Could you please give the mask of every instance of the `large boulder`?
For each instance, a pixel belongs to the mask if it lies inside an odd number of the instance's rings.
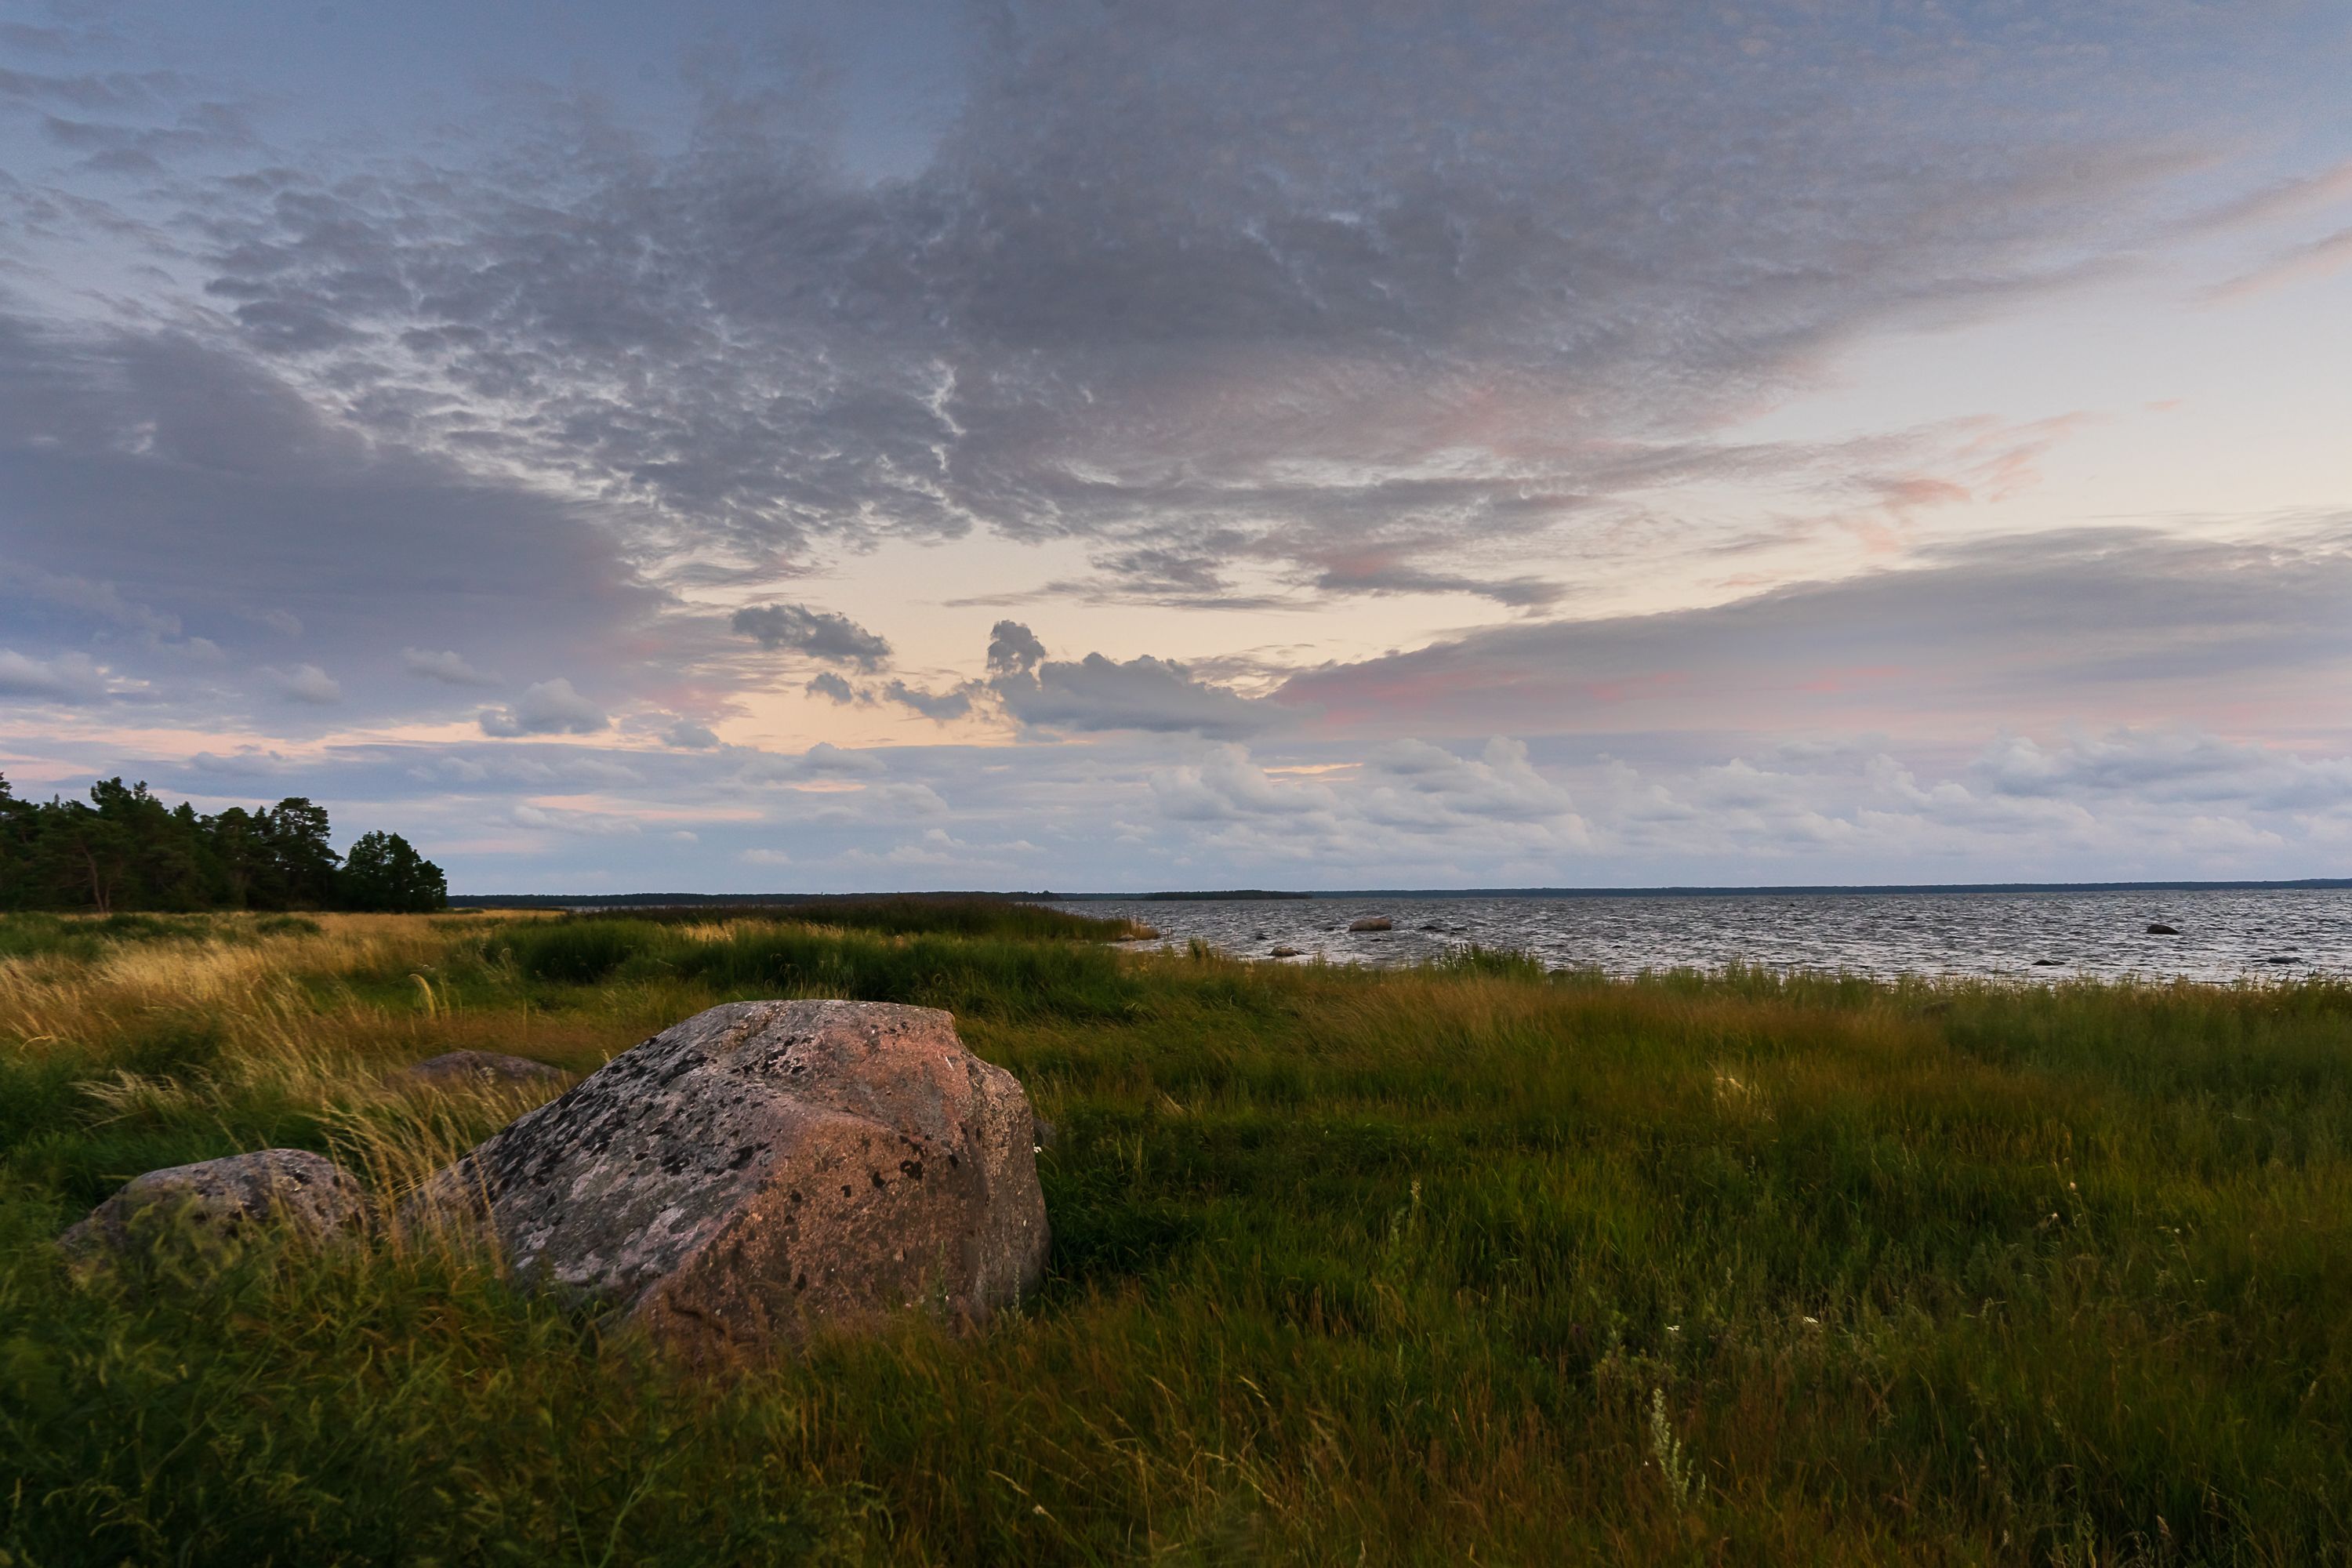
[[[486,1208],[519,1278],[572,1297],[610,1301],[659,1338],[699,1359],[759,1352],[821,1322],[853,1324],[915,1305],[974,1321],[1015,1300],[1041,1277],[1049,1236],[1034,1161],[1033,1111],[1017,1080],[964,1048],[947,1012],[880,1003],[749,1002],[711,1008],[646,1041],[484,1142],[427,1188],[425,1203]]]
[[[58,1238],[68,1252],[87,1261],[163,1244],[205,1248],[235,1246],[267,1235],[290,1236],[313,1241],[366,1226],[373,1215],[368,1194],[353,1178],[317,1153],[296,1150],[272,1149],[150,1172],[133,1179]]]

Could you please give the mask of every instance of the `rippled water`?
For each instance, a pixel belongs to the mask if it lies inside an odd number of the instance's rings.
[[[2352,973],[2352,889],[2062,893],[1894,893],[1530,898],[1319,898],[1308,900],[1088,900],[1062,906],[1085,914],[1133,916],[1178,945],[1196,937],[1240,956],[1268,957],[1277,945],[1340,962],[1388,964],[1417,962],[1466,942],[1528,952],[1552,967],[1597,969],[1615,975],[1676,967],[1717,969],[1732,964],[1861,973],[1999,976],[2047,980],[2071,975],[2175,977],[2221,981]],[[1349,934],[1344,928],[1358,916],[1388,916],[1395,925],[1391,932]],[[2149,934],[2151,923],[2177,927],[2179,935]]]

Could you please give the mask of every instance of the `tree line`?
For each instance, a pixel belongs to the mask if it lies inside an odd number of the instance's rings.
[[[304,797],[288,797],[273,807],[231,807],[206,816],[184,803],[172,808],[150,793],[144,782],[128,785],[119,777],[93,784],[87,800],[21,801],[0,775],[0,909],[94,911],[316,909],[424,912],[446,907],[445,873],[398,835],[375,830],[361,836],[345,857],[333,850],[327,810]]]

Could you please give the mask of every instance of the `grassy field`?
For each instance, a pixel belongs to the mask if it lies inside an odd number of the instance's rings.
[[[1418,1562],[2309,1563],[2352,1557],[2352,986],[1892,985],[1748,974],[1606,983],[1483,954],[1388,974],[1111,950],[1074,920],[903,917],[844,909],[823,928],[764,919],[232,918],[0,923],[0,1563]],[[630,1339],[507,1288],[491,1256],[446,1234],[246,1258],[215,1275],[169,1258],[78,1284],[49,1240],[131,1173],[270,1144],[332,1152],[393,1193],[528,1103],[401,1086],[400,1066],[460,1046],[518,1052],[579,1072],[706,1005],[748,996],[829,994],[950,1007],[972,1048],[1015,1071],[1060,1134],[1040,1161],[1056,1249],[1044,1293],[979,1333],[916,1320],[719,1383],[669,1371]]]

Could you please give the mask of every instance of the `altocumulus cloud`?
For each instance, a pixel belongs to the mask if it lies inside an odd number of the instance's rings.
[[[1316,9],[1230,1],[1117,14],[1052,0],[977,26],[960,111],[933,159],[901,180],[856,180],[770,84],[709,82],[682,151],[628,135],[530,137],[475,166],[382,167],[358,182],[279,158],[208,191],[200,249],[209,290],[252,353],[295,366],[328,361],[350,416],[401,442],[646,503],[641,521],[678,560],[968,533],[1082,541],[1108,590],[1181,605],[1214,602],[1244,573],[1301,595],[1467,593],[1539,608],[1559,588],[1525,567],[1529,539],[1625,521],[1608,507],[1666,479],[1820,457],[1717,448],[1712,421],[1813,373],[1824,348],[1888,321],[1950,319],[2132,255],[2179,216],[2187,180],[2244,134],[2214,83],[2310,75],[2291,32],[2148,0],[2050,16],[1962,8],[1918,28],[1792,5],[1715,13],[1622,1],[1569,7],[1408,0],[1342,27]],[[739,627],[814,656],[877,668],[872,635],[782,604],[744,611]]]

